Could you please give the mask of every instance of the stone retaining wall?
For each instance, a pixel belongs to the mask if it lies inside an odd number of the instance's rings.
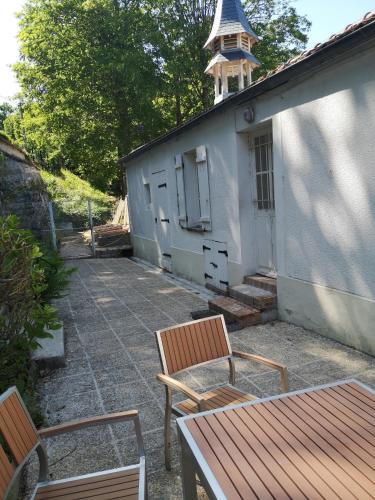
[[[19,217],[23,228],[32,230],[37,237],[44,239],[49,239],[48,198],[42,179],[38,170],[34,164],[28,159],[23,151],[12,144],[4,137],[0,135],[0,215],[6,215],[13,214]]]

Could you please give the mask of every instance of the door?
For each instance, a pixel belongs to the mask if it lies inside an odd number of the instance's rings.
[[[227,243],[210,240],[204,240],[203,245],[204,263],[205,281],[207,286],[224,291],[227,291],[227,287],[229,286],[228,279],[228,260]]]
[[[152,174],[152,182],[154,198],[154,218],[161,259],[161,267],[171,272],[171,246],[170,225],[171,225],[169,213],[168,192],[168,188],[166,171],[164,170]]]
[[[251,147],[251,155],[253,167],[254,189],[255,196],[254,199],[256,239],[257,267],[257,272],[264,275],[276,277],[276,250],[275,245],[276,241],[275,222],[274,181],[273,160],[273,144],[271,131],[264,131],[253,136],[250,141]]]

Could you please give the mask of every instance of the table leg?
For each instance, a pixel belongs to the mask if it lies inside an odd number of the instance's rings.
[[[181,447],[181,470],[182,476],[183,498],[185,500],[197,500],[197,490],[196,473],[194,465],[194,458],[184,438],[179,429],[179,435]]]

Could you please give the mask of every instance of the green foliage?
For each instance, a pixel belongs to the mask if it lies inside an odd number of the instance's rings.
[[[27,150],[33,159],[50,171],[57,171],[63,166],[102,189],[118,191],[121,184],[117,158],[211,106],[213,102],[213,81],[203,73],[211,56],[203,47],[211,29],[216,0],[27,0],[20,17],[21,61],[14,67],[22,89],[22,100],[18,109],[4,120],[4,128],[9,135]],[[245,0],[244,5],[251,24],[261,39],[253,51],[263,64],[254,76],[263,74],[291,57],[304,48],[310,24],[305,18],[298,15],[290,0]]]
[[[68,278],[72,271],[63,269],[63,262],[55,255],[50,252],[43,253],[38,243],[30,231],[19,229],[19,220],[14,216],[0,217],[0,376],[0,394],[12,385],[16,385],[30,406],[32,412],[35,404],[33,392],[35,382],[32,365],[30,361],[30,353],[38,347],[38,340],[50,336],[47,330],[53,330],[59,327],[56,310],[49,304],[50,300],[61,295],[68,282]]]
[[[44,170],[39,171],[45,184],[50,197],[54,201],[55,215],[57,222],[61,220],[68,220],[72,222],[75,227],[83,227],[87,225],[88,219],[88,215],[87,200],[92,200],[92,208],[94,223],[99,224],[105,223],[111,218],[112,210],[114,203],[114,198],[92,187],[88,182],[81,179],[66,169],[62,169],[58,175],[53,174]]]
[[[12,114],[13,110],[13,108],[10,104],[5,102],[6,103],[0,103],[0,130],[4,129],[3,128],[4,122],[7,117]]]

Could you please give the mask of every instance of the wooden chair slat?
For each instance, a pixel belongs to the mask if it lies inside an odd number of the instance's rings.
[[[206,398],[205,405],[207,409],[215,409],[234,404],[238,404],[257,399],[256,396],[251,395],[243,392],[230,386],[222,386],[205,393],[203,394]],[[175,406],[178,410],[186,415],[194,414],[199,412],[198,405],[190,399],[187,399],[176,404]]]
[[[134,469],[127,471],[115,472],[97,476],[92,476],[74,480],[69,480],[39,487],[36,494],[36,500],[59,499],[84,499],[88,498],[92,499],[125,498],[131,497],[138,494],[140,477],[138,469]]]
[[[0,430],[14,458],[17,465],[19,465],[31,451],[39,439],[19,398],[17,393],[13,392],[0,404]]]
[[[45,486],[39,487],[38,494],[42,499],[45,492],[49,494],[53,492],[57,494],[60,492],[69,492],[69,490],[80,491],[85,491],[86,487],[92,490],[103,486],[137,482],[139,481],[139,470],[133,470],[135,471],[124,472],[120,474],[112,473],[78,479],[70,481],[54,483]]]
[[[9,416],[4,406],[0,407],[0,429],[3,436],[17,464],[17,465],[21,463],[25,455],[25,451],[23,445],[23,443],[18,434],[16,427]]]
[[[3,498],[4,494],[10,483],[12,479],[15,468],[14,464],[11,464],[5,452],[0,445],[0,498]]]
[[[29,450],[35,445],[38,440],[38,437],[20,401],[16,393],[13,393],[5,403],[9,413],[13,414],[15,418],[18,431],[22,438],[25,444]]]
[[[230,355],[230,350],[227,341],[226,335],[223,324],[220,318],[208,318],[210,319],[196,321],[161,331],[159,335],[159,350],[163,352],[165,360],[164,373],[171,374],[198,364],[217,359]]]
[[[225,353],[225,355],[229,354],[228,348],[227,341],[226,337],[224,335],[220,335],[218,336],[221,346],[221,352],[224,353]],[[222,323],[223,319],[219,319],[219,318],[215,320],[217,332],[223,330],[223,325]]]

